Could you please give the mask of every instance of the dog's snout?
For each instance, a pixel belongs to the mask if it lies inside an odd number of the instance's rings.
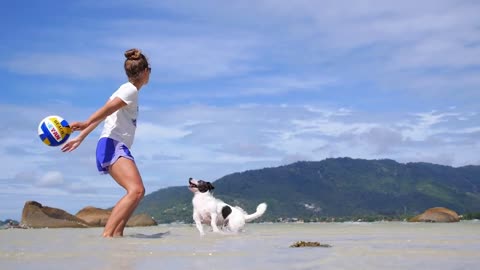
[[[196,181],[192,178],[190,178],[188,182],[189,183],[189,187],[192,188],[197,188],[197,184],[193,182]]]

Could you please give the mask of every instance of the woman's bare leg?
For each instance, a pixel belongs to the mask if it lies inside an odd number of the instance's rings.
[[[116,182],[126,190],[127,194],[119,200],[113,209],[104,229],[103,236],[106,237],[123,236],[123,230],[128,220],[144,196],[145,190],[140,174],[133,160],[125,158],[119,158],[115,163],[110,166],[109,173]]]

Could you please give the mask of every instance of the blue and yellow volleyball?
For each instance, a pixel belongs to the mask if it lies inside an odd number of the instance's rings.
[[[44,118],[40,123],[38,127],[38,134],[42,142],[49,146],[57,146],[61,145],[67,141],[72,131],[67,121],[59,116],[53,115]]]

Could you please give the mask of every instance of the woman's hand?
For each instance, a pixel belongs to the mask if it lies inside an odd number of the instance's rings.
[[[81,136],[77,136],[76,138],[70,140],[62,146],[62,152],[70,152],[74,150],[82,143],[83,139]]]
[[[72,131],[79,131],[83,130],[89,126],[88,122],[84,121],[86,122],[74,122],[70,124],[70,129],[71,127]]]

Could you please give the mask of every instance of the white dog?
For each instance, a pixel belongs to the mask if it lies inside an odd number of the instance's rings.
[[[267,203],[262,203],[257,206],[256,212],[252,214],[248,214],[241,208],[237,206],[233,207],[214,197],[209,191],[214,189],[213,185],[209,182],[189,178],[189,189],[195,194],[192,200],[193,208],[193,219],[195,222],[197,228],[202,236],[205,235],[202,224],[210,224],[214,232],[220,232],[219,226],[221,226],[224,230],[235,233],[239,232],[244,227],[245,223],[258,218],[263,215],[267,208]]]

